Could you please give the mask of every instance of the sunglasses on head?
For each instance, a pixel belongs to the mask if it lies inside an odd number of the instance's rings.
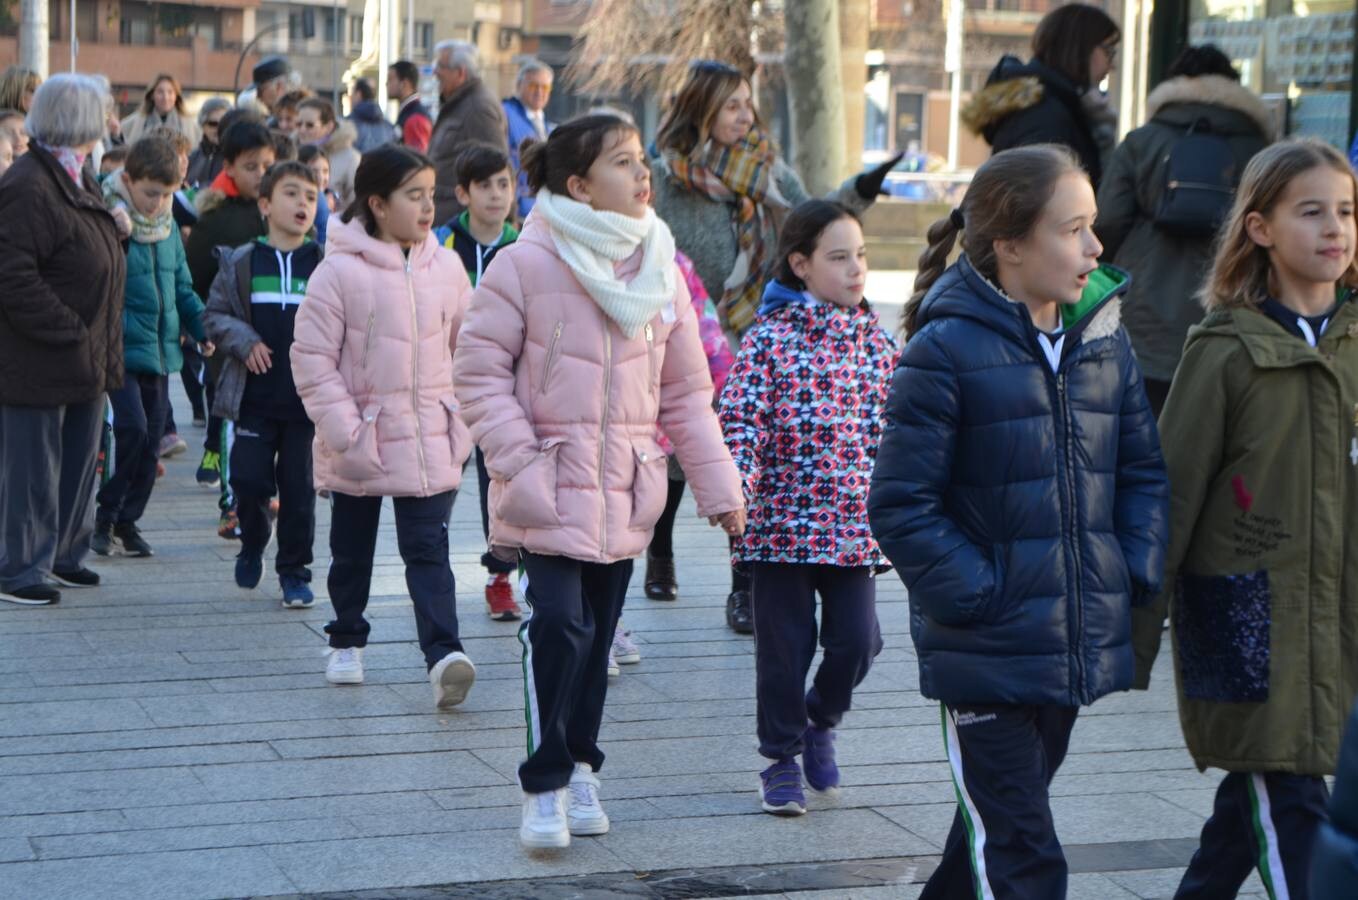
[[[695,73],[710,74],[716,73],[740,76],[743,74],[736,68],[728,64],[715,60],[698,60],[690,63],[690,71]]]

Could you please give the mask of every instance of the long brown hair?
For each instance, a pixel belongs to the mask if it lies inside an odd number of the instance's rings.
[[[27,92],[35,92],[42,82],[41,77],[34,71],[23,66],[11,65],[0,76],[0,108],[28,112],[23,103],[23,95]]]
[[[1061,72],[1077,86],[1083,89],[1090,86],[1089,62],[1094,48],[1111,40],[1116,43],[1120,38],[1120,29],[1102,8],[1083,3],[1070,3],[1052,10],[1041,19],[1032,37],[1033,57],[1045,65]]]
[[[155,108],[153,96],[156,89],[162,82],[168,82],[173,88],[175,92],[175,101],[174,110],[182,117],[187,117],[181,85],[172,74],[160,73],[150,82],[144,95],[140,110],[143,116],[150,116]]]
[[[1280,141],[1254,155],[1245,168],[1231,212],[1219,236],[1212,268],[1200,294],[1200,299],[1207,310],[1259,306],[1270,294],[1271,267],[1267,250],[1254,242],[1246,232],[1246,218],[1252,211],[1268,217],[1293,179],[1314,168],[1328,167],[1354,180],[1354,173],[1345,157],[1331,146],[1316,138],[1299,138]],[[1352,261],[1338,282],[1349,288],[1358,288],[1358,266]],[[1354,182],[1355,202],[1358,202],[1358,182]]]
[[[672,102],[657,132],[656,146],[659,151],[673,150],[686,156],[709,139],[713,122],[728,98],[743,83],[752,87],[747,76],[739,70],[726,64],[707,61],[701,61],[691,65],[688,77]],[[763,128],[756,110],[754,127]]]
[[[936,221],[927,231],[928,248],[921,254],[913,293],[902,312],[902,329],[907,340],[915,333],[919,306],[929,290],[943,273],[958,234],[962,234],[962,248],[973,268],[993,283],[998,283],[998,268],[994,243],[1001,240],[1020,240],[1030,233],[1054,191],[1058,180],[1068,174],[1086,175],[1075,157],[1064,145],[1038,144],[1004,151],[996,154],[977,169],[959,208],[952,216]],[[959,212],[963,228],[955,220]]]

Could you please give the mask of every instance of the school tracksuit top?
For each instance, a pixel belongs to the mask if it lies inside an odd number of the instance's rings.
[[[477,285],[486,268],[499,250],[513,243],[518,237],[518,231],[511,225],[505,222],[497,242],[492,245],[481,244],[470,232],[470,212],[465,210],[461,214],[435,230],[435,236],[440,245],[457,253],[462,262],[473,287]]]
[[[251,325],[272,352],[272,365],[264,374],[251,374],[247,377],[241,404],[242,415],[251,414],[267,418],[294,421],[308,419],[294,381],[290,355],[297,312],[305,297],[308,280],[322,258],[321,246],[310,240],[291,252],[276,249],[260,237],[252,250],[250,265],[251,275],[250,298]]]

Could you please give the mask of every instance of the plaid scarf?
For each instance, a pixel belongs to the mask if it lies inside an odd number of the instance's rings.
[[[82,186],[81,170],[88,155],[69,147],[62,147],[50,145],[42,142],[37,142],[41,147],[53,156],[72,179],[77,186]]]
[[[755,127],[737,145],[725,146],[709,141],[685,157],[672,150],[665,151],[664,162],[669,176],[686,189],[730,205],[738,244],[737,258],[717,307],[723,325],[739,334],[743,333],[754,321],[772,261],[769,257],[776,246],[777,219],[789,206],[772,179],[777,157],[771,139]]]

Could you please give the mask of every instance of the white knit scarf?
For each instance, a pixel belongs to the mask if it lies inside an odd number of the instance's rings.
[[[665,306],[672,304],[676,287],[675,244],[669,228],[648,208],[643,218],[636,218],[613,212],[596,210],[592,207],[543,188],[537,192],[534,211],[545,218],[559,255],[604,313],[616,323],[625,336],[631,338]],[[624,283],[615,273],[613,264],[631,257],[639,245],[643,253],[640,268],[631,281]]]

